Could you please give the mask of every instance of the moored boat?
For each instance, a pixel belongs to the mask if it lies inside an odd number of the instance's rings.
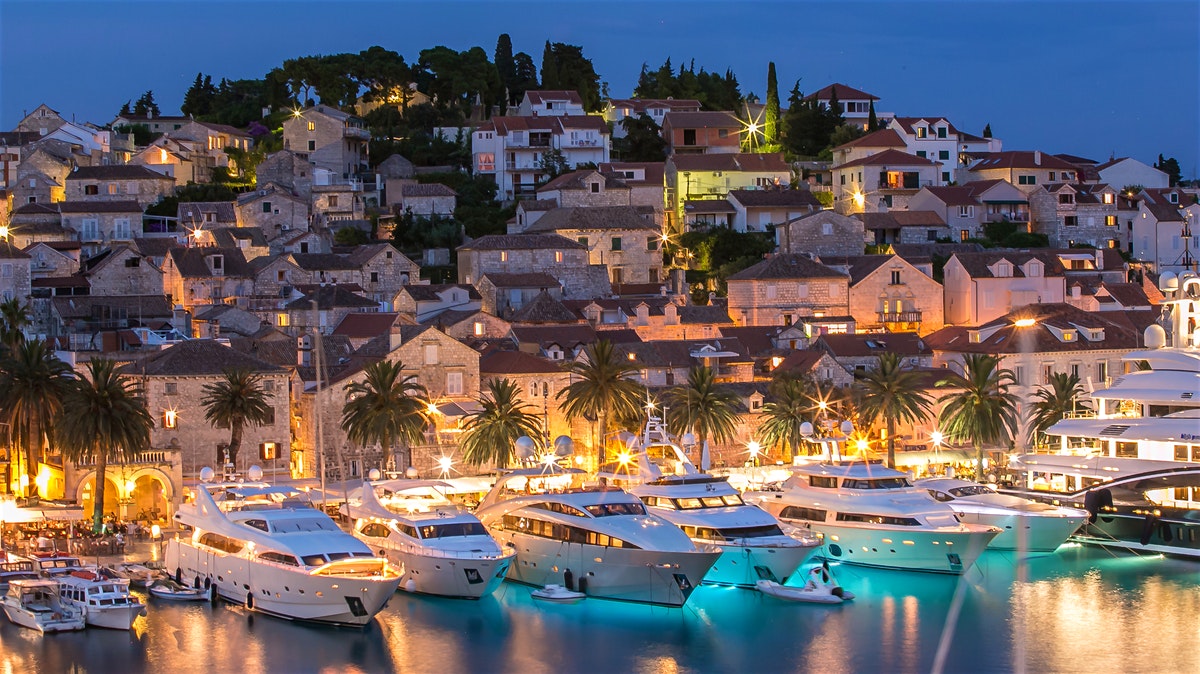
[[[1070,537],[1087,519],[1088,513],[1080,509],[1052,505],[1009,494],[1001,494],[989,486],[959,479],[940,477],[918,480],[913,484],[927,490],[935,500],[945,503],[956,512],[961,522],[997,527],[1002,532],[989,543],[989,549],[1018,551],[1028,554],[1051,554]]]
[[[82,613],[88,626],[125,630],[131,629],[138,616],[145,614],[145,608],[141,601],[130,594],[128,581],[108,574],[102,569],[92,567],[58,576],[60,600],[65,605],[73,607]]]
[[[3,599],[3,608],[8,619],[14,624],[44,633],[51,632],[83,630],[86,624],[83,615],[77,610],[60,602],[58,582],[47,579],[18,579],[10,582],[9,588]]]

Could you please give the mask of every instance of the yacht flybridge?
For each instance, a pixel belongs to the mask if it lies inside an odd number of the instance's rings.
[[[659,418],[650,414],[641,435],[628,438],[628,451],[619,454],[617,460],[600,467],[598,474],[612,484],[624,486],[653,513],[676,525],[696,543],[721,545],[724,552],[703,579],[706,583],[752,587],[761,580],[783,583],[819,548],[820,540],[809,531],[785,525],[758,506],[746,503],[724,476],[714,476],[700,472],[670,436]]]
[[[997,527],[1002,532],[993,539],[989,547],[995,550],[1013,550],[1028,554],[1051,554],[1070,537],[1087,519],[1089,513],[1079,509],[1048,504],[1009,494],[1001,494],[990,486],[955,478],[937,477],[915,481],[916,486],[926,489],[937,500],[950,506],[963,522]]]
[[[442,481],[398,479],[365,483],[342,509],[355,521],[353,535],[396,565],[402,576],[400,587],[411,592],[474,599],[491,594],[502,582],[515,553],[512,549],[501,547],[488,533],[477,517],[450,501],[444,493],[451,486]]]
[[[289,619],[353,626],[365,625],[380,611],[399,585],[400,575],[391,565],[356,538],[340,530],[330,517],[312,507],[299,491],[261,483],[261,469],[252,466],[247,483],[227,474],[224,482],[212,483],[213,471],[207,467],[200,473],[203,482],[176,514],[176,521],[192,530],[190,536],[167,541],[166,568],[177,580],[198,587],[215,586],[220,597],[253,610]]]
[[[585,485],[586,474],[579,469],[559,467],[551,457],[543,465],[504,472],[475,512],[500,543],[516,549],[516,560],[508,568],[509,579],[537,586],[559,583],[594,597],[673,606],[682,606],[722,553],[718,546],[698,545],[666,519],[648,513],[642,501],[617,487]]]

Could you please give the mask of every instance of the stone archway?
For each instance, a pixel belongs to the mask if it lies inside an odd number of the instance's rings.
[[[76,502],[80,504],[83,511],[84,518],[90,520],[93,514],[94,486],[96,475],[95,471],[90,471],[77,485]],[[109,473],[106,477],[103,512],[105,516],[117,516],[120,511],[121,492],[113,475]]]
[[[173,514],[172,502],[175,489],[169,476],[158,468],[144,467],[123,476],[118,469],[108,471],[106,476],[105,501],[104,513],[128,520],[148,518],[161,523],[169,523]],[[76,488],[76,501],[83,505],[85,516],[90,514],[96,472],[92,471],[85,475]]]

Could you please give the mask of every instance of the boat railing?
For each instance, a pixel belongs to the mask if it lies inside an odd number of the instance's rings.
[[[431,557],[449,559],[480,559],[487,560],[504,558],[510,554],[502,550],[493,554],[482,550],[477,551],[471,550],[449,550],[416,545],[410,543],[389,541],[388,545],[394,550],[416,556]]]

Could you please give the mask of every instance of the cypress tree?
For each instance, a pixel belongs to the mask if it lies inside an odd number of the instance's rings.
[[[775,63],[769,61],[764,123],[764,134],[766,143],[771,146],[776,146],[779,141],[780,104]]]
[[[982,137],[988,139],[992,138],[992,131],[989,123],[985,125],[982,133]]]
[[[511,37],[506,33],[502,33],[498,38],[494,54],[494,62],[503,85],[507,93],[503,104],[506,106],[511,103],[512,90],[517,86],[517,70],[512,48]]]
[[[869,113],[867,127],[867,132],[873,132],[879,129],[879,123],[872,99],[869,104]]]
[[[541,88],[544,90],[559,89],[559,81],[558,70],[555,56],[551,43],[547,40],[544,47],[541,66],[542,74]]]

